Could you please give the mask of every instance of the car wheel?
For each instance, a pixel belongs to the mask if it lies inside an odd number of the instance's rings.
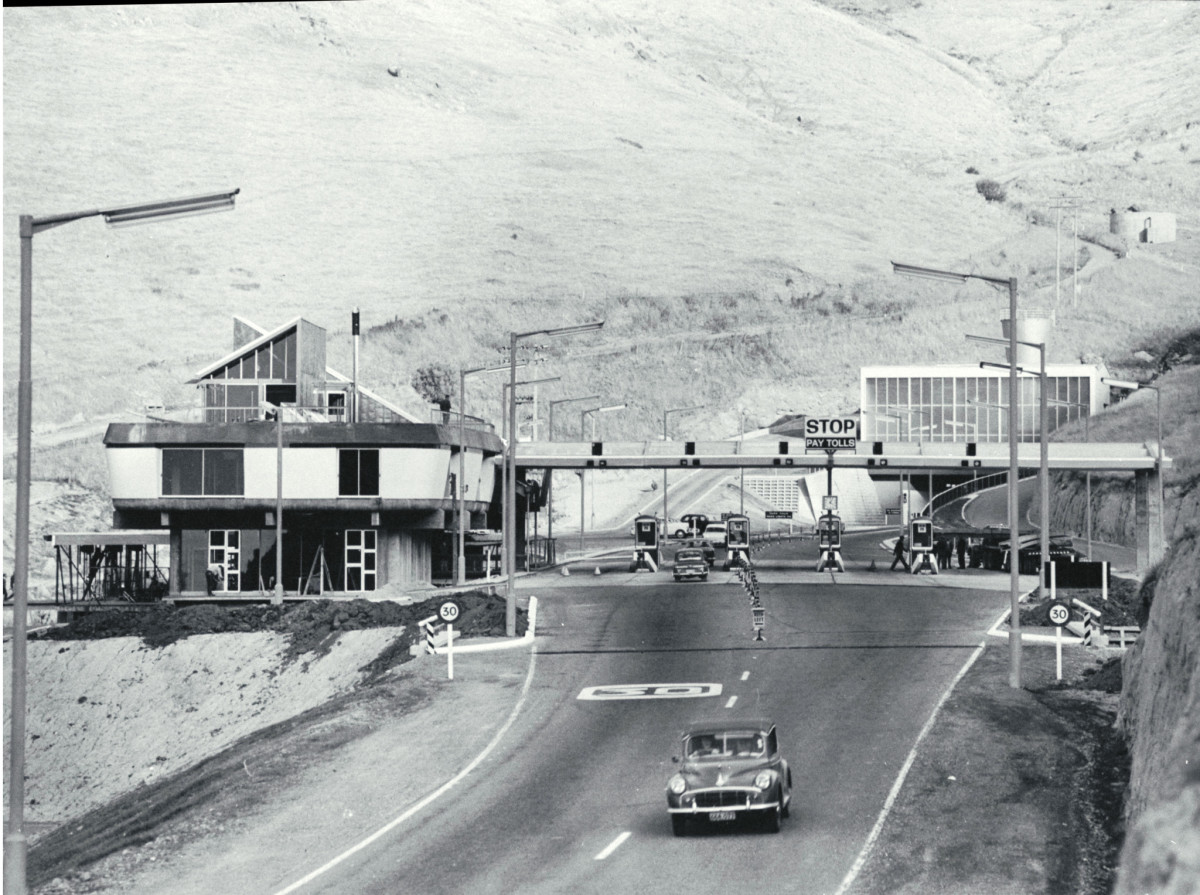
[[[781,805],[777,804],[776,807],[766,812],[764,819],[764,827],[766,832],[771,833],[777,833],[781,830],[782,810]]]
[[[677,837],[681,837],[687,835],[688,817],[678,814],[673,814],[671,817],[673,834]]]
[[[708,579],[708,575],[706,574],[701,576],[701,580],[706,582]]]

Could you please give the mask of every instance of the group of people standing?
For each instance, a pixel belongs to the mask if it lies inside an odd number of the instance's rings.
[[[948,538],[936,538],[933,547],[933,551],[938,564],[938,568],[943,570],[952,568],[954,559],[957,558],[958,568],[963,570],[969,566],[968,539],[962,535]],[[896,541],[893,551],[893,559],[890,569],[895,570],[897,565],[902,565],[905,571],[911,571],[907,557],[908,545],[907,535],[901,535]]]

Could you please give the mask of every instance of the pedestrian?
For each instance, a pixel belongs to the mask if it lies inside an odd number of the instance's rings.
[[[909,565],[905,557],[906,543],[906,537],[902,534],[896,540],[893,552],[893,559],[890,570],[895,570],[897,563],[902,564],[906,572],[910,571]]]
[[[965,536],[959,536],[956,541],[958,564],[959,569],[963,569],[967,568],[966,560],[967,540]]]
[[[225,569],[223,564],[214,561],[209,564],[206,571],[207,594],[212,595],[217,588],[223,583],[225,575]]]

